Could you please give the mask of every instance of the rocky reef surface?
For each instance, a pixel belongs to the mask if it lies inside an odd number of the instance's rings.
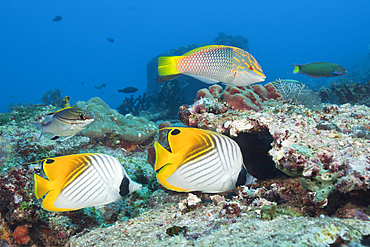
[[[156,182],[156,175],[148,161],[148,150],[155,134],[151,132],[170,123],[158,125],[145,119],[119,114],[96,97],[87,102],[78,102],[79,106],[93,112],[96,121],[78,135],[63,142],[49,140],[48,135],[38,140],[40,132],[27,121],[40,121],[44,114],[56,110],[53,106],[18,109],[6,114],[7,120],[0,127],[0,246],[123,246],[127,245],[144,246],[194,245],[199,246],[317,246],[338,245],[367,246],[370,242],[370,198],[369,194],[370,108],[360,105],[340,105],[324,104],[321,109],[313,110],[283,99],[270,84],[269,86],[218,89],[217,85],[200,91],[198,100],[192,105],[184,105],[180,108],[179,117],[182,122],[189,126],[217,131],[231,137],[240,145],[248,171],[258,179],[256,184],[241,187],[231,192],[218,194],[178,193],[167,191]],[[114,156],[121,162],[132,179],[144,185],[142,190],[111,204],[71,212],[53,213],[44,211],[33,195],[33,174],[41,172],[40,162],[25,164],[48,157],[87,152],[99,152]],[[125,124],[131,124],[132,138],[125,134]]]
[[[201,99],[190,106],[182,106],[179,113],[181,121],[190,126],[216,131],[236,138],[240,133],[255,134],[264,134],[268,133],[271,137],[271,149],[267,152],[274,162],[277,169],[292,177],[301,177],[301,184],[309,193],[313,201],[326,205],[328,196],[335,191],[346,193],[357,190],[367,191],[370,187],[370,129],[368,125],[370,120],[370,108],[366,106],[345,104],[341,106],[326,104],[321,111],[313,111],[303,106],[274,101],[266,101],[262,102],[260,111],[247,111],[225,110],[219,114],[213,112],[220,107],[219,102],[207,99]]]

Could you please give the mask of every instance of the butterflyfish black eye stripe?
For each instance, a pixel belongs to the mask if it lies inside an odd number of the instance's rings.
[[[43,168],[48,179],[46,179],[34,174],[35,184],[34,188],[36,197],[40,198],[44,197],[41,205],[43,209],[50,211],[56,212],[77,210],[82,208],[101,205],[116,201],[126,195],[141,189],[141,185],[131,180],[128,176],[122,165],[118,160],[111,156],[103,154],[77,154],[57,157],[51,159],[54,161],[47,164],[47,159],[43,164]],[[122,183],[127,185],[123,192]]]
[[[177,135],[181,132],[180,131],[179,129],[173,129],[175,130],[171,131],[171,135]]]
[[[179,134],[167,136],[169,147],[172,151],[171,153],[165,148],[161,146],[158,142],[154,145],[156,156],[154,167],[157,169],[157,176],[158,182],[168,189],[176,191],[198,191],[212,193],[229,191],[236,188],[236,184],[240,173],[244,167],[242,154],[238,145],[235,141],[228,137],[215,132],[195,128],[183,127],[177,127],[173,128],[169,127],[164,129],[176,133],[179,129]]]

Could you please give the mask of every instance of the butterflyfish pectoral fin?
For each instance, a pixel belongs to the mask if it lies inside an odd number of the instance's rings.
[[[49,185],[50,183],[51,182],[46,179],[36,174],[34,174],[34,193],[37,199],[38,199],[42,198],[45,194],[49,192],[50,190]]]

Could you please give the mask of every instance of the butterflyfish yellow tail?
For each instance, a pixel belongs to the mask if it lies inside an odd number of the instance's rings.
[[[34,174],[34,193],[37,199],[38,199],[42,198],[45,194],[49,192],[50,190],[49,185],[50,183],[51,182],[46,179],[36,174]]]
[[[293,73],[299,73],[300,71],[300,66],[298,65],[294,65],[294,68]]]
[[[181,58],[181,56],[163,56],[158,58],[158,73],[160,77],[174,75],[181,73],[177,68],[176,64],[177,64],[179,58]]]

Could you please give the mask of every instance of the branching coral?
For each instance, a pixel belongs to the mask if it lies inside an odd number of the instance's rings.
[[[130,98],[127,98],[127,97],[123,100],[122,104],[117,107],[118,112],[119,112],[124,115],[130,113],[136,116],[138,116],[141,111],[146,110],[150,107],[150,100],[146,95],[144,92],[143,95],[139,95],[136,99],[132,94]]]
[[[277,79],[277,80],[273,82],[273,84],[282,95],[285,98],[283,99],[289,102],[289,103],[293,103],[302,104],[309,108],[314,108],[320,106],[321,102],[319,95],[315,92],[311,90],[304,84],[300,82],[294,80],[284,79]]]
[[[45,93],[44,94],[41,100],[43,104],[47,105],[60,106],[62,102],[61,91],[61,89],[57,88],[53,88],[55,89],[50,90]]]

